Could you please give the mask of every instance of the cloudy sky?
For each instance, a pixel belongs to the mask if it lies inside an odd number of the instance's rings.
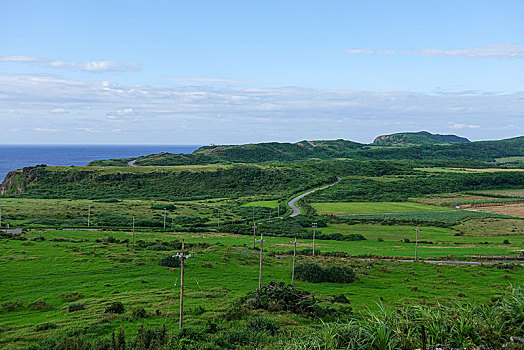
[[[40,1],[3,1],[0,8],[0,144],[226,144],[251,142],[341,138],[370,143],[376,135],[394,132],[426,130],[439,133],[454,133],[474,140],[495,139],[524,135],[524,2],[519,0],[389,1],[294,1],[290,0],[240,1],[112,0]]]

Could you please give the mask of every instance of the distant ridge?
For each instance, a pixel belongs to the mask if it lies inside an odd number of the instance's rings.
[[[467,143],[471,141],[466,138],[453,135],[449,135],[433,134],[426,131],[422,131],[420,132],[405,132],[378,136],[373,142],[374,145],[388,146],[409,145],[443,144],[460,143]]]

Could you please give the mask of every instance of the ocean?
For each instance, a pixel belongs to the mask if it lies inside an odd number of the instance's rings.
[[[0,145],[0,182],[3,181],[9,171],[39,164],[70,166],[68,165],[82,166],[94,160],[104,159],[127,158],[163,152],[178,153],[190,153],[201,146],[193,145]]]

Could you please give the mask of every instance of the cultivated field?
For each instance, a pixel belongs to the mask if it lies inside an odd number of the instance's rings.
[[[321,215],[337,215],[360,214],[383,213],[419,212],[426,211],[437,211],[448,210],[450,209],[441,207],[408,202],[320,202],[318,203],[311,203],[311,206]]]

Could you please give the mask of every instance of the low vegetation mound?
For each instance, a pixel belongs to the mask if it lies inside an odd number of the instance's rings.
[[[347,267],[342,267],[336,266],[325,268],[313,263],[298,264],[295,269],[295,278],[299,280],[311,282],[316,283],[326,282],[337,283],[349,283],[353,282],[356,278],[356,274],[351,268]]]

